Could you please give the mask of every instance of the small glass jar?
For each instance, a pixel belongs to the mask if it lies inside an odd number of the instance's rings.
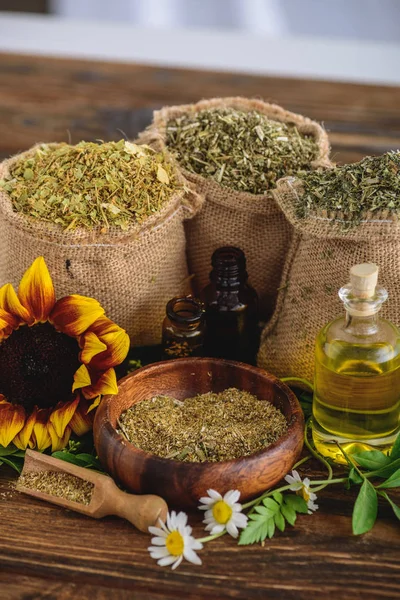
[[[167,303],[166,310],[166,316],[163,323],[162,340],[162,352],[164,360],[178,358],[193,356],[202,356],[205,331],[205,312],[203,303],[199,300],[191,296],[173,298]]]

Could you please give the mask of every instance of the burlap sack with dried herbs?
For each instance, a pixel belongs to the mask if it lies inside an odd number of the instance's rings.
[[[291,177],[280,181],[274,193],[276,200],[295,230],[284,268],[276,308],[272,319],[263,330],[257,364],[278,376],[293,376],[313,380],[315,339],[320,329],[334,318],[344,313],[344,307],[338,296],[338,290],[349,281],[349,269],[355,264],[373,262],[380,266],[379,283],[389,291],[389,301],[383,305],[381,315],[400,325],[400,225],[397,219],[385,212],[364,215],[360,224],[345,231],[343,213],[316,212],[303,219],[296,217],[296,200],[302,192],[302,182]]]
[[[207,284],[211,265],[211,255],[216,248],[225,245],[233,245],[241,248],[246,254],[249,280],[258,292],[262,319],[266,319],[270,316],[275,303],[285,257],[290,243],[292,228],[277,205],[270,191],[262,195],[258,195],[237,191],[221,185],[213,179],[207,179],[202,176],[181,168],[184,177],[195,185],[197,191],[205,196],[205,203],[196,217],[186,224],[188,262],[190,272],[194,277],[194,288],[198,292]],[[235,97],[228,97],[201,101],[195,104],[167,107],[155,112],[152,125],[139,137],[142,143],[154,144],[166,151],[166,126],[169,120],[190,113],[194,113],[209,109],[230,107],[244,112],[257,111],[270,119],[296,125],[299,132],[314,136],[318,146],[318,154],[310,166],[313,170],[329,164],[329,142],[326,132],[315,122],[305,117],[285,110],[279,106],[261,101]]]
[[[52,276],[58,298],[68,294],[79,294],[96,298],[105,309],[107,315],[127,331],[134,346],[160,343],[162,325],[167,301],[176,295],[188,293],[190,289],[185,249],[184,219],[192,217],[200,208],[203,200],[198,194],[182,187],[168,202],[161,211],[150,216],[141,224],[135,224],[125,231],[113,227],[106,233],[99,232],[99,228],[91,230],[65,230],[54,224],[36,220],[14,211],[9,196],[0,189],[0,285],[10,282],[16,287],[22,275],[37,256],[43,254]],[[4,161],[0,166],[0,180],[6,177],[13,162],[36,151],[37,145],[31,150]]]

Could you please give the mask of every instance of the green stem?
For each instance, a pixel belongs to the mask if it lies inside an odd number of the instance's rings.
[[[197,539],[195,540],[201,543],[206,543],[213,540],[226,534],[226,530],[223,531],[223,532],[207,536],[203,538]]]
[[[334,441],[343,455],[349,466],[354,468],[359,475],[364,479],[365,479],[365,475],[360,471],[356,464],[352,459],[346,452],[338,441]]]
[[[311,456],[307,456],[305,457],[293,465],[292,470],[294,470],[298,468],[301,465],[312,458]]]
[[[242,505],[242,509],[246,509],[250,507],[256,506],[261,503],[263,499],[272,495],[276,492],[280,492],[289,490],[291,486],[292,485],[288,484],[279,488],[265,492],[260,496],[251,501],[247,502],[246,504]]]
[[[333,477],[333,471],[329,463],[312,447],[308,439],[308,430],[311,425],[311,418],[309,418],[305,426],[304,442],[307,448],[312,455],[324,465],[328,472],[328,477],[327,481],[330,481]],[[326,483],[321,489],[330,483]]]

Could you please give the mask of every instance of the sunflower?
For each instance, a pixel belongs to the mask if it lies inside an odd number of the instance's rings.
[[[50,447],[54,452],[66,446],[72,431],[80,436],[92,428],[93,410],[99,403],[102,394],[117,394],[117,383],[114,367],[123,361],[129,349],[129,338],[126,332],[106,317],[104,309],[95,299],[78,295],[69,295],[56,301],[52,280],[43,257],[38,257],[23,275],[17,294],[10,283],[0,288],[0,445],[6,447],[12,442],[18,449],[37,448],[40,452]]]

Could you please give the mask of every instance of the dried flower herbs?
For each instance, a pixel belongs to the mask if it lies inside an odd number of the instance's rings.
[[[287,423],[283,414],[269,402],[261,400],[246,391],[231,388],[219,393],[207,393],[180,401],[170,397],[160,396],[139,402],[122,414],[119,420],[119,425],[123,434],[137,447],[162,457],[189,462],[215,462],[233,459],[252,454],[268,446],[284,434],[287,428]]]
[[[342,220],[347,222],[350,226],[359,224],[368,212],[374,213],[385,211],[399,215],[400,211],[400,151],[394,151],[375,157],[366,157],[359,162],[319,172],[315,171],[309,173],[302,178],[304,191],[298,198],[297,213],[300,218],[306,218],[309,214],[324,211],[328,213],[339,213]]]
[[[8,193],[15,211],[39,220],[56,223],[65,229],[85,228],[90,229],[98,227],[105,231],[112,226],[125,230],[132,224],[139,223],[162,208],[179,187],[170,164],[165,160],[164,156],[145,145],[141,146],[121,140],[117,142],[99,143],[81,142],[75,146],[63,143],[55,145],[42,144],[31,156],[23,156],[11,166],[8,178],[0,181],[0,186]]]
[[[303,134],[292,124],[272,120],[255,111],[246,112],[230,108],[218,108],[191,113],[169,120],[166,128],[167,144],[176,154],[178,162],[187,170],[215,180],[225,187],[255,194],[264,194],[269,189],[273,187],[278,179],[287,175],[299,175],[311,169],[310,164],[317,157],[318,147],[313,136]]]
[[[89,505],[92,497],[94,486],[92,483],[70,474],[56,471],[40,471],[38,472],[29,472],[20,476],[17,486],[21,486],[53,496],[64,498],[70,501],[82,504]]]

